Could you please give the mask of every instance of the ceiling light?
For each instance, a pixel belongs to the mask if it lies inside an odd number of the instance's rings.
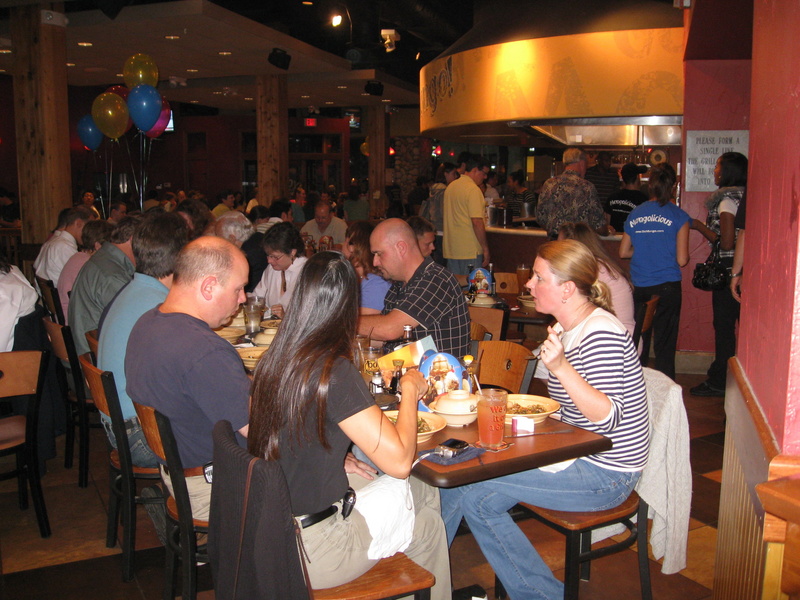
[[[176,35],[165,35],[165,39],[170,40],[179,40],[180,38],[180,36]]]
[[[328,105],[332,105],[335,103],[332,101],[325,101],[325,104]]]
[[[381,34],[386,52],[393,52],[396,48],[396,42],[402,38],[397,31],[393,29],[382,29]]]
[[[81,47],[91,47],[94,45],[90,42],[78,42],[78,44],[77,45]]]
[[[199,101],[197,100],[190,100],[190,103],[197,104],[199,104]]]
[[[117,77],[122,78],[124,77],[124,74],[122,73],[118,73],[114,75]]]
[[[9,54],[12,52],[11,49],[3,48],[1,49],[0,50],[0,54]]]
[[[274,46],[268,57],[268,62],[279,69],[288,70],[291,60],[291,56],[284,50]]]
[[[74,67],[77,65],[74,63],[68,63],[70,62],[66,63],[66,66],[69,67]]]
[[[221,91],[213,91],[212,94],[215,95],[221,95],[224,93]]]
[[[347,86],[345,85],[338,85],[337,88],[340,89],[347,89]]]
[[[220,51],[219,50],[218,55],[223,56],[229,56],[233,53],[229,51]]]
[[[363,96],[367,96],[372,95],[366,92],[363,92],[359,95]]]
[[[200,71],[198,69],[188,68],[186,70],[187,73],[196,73]]]
[[[302,4],[306,6],[312,6],[313,4],[313,2],[309,0],[306,0],[302,1]]]
[[[333,15],[331,19],[331,23],[333,27],[337,27],[342,24],[343,17],[341,14],[337,13]]]
[[[303,99],[309,99],[310,97],[310,95],[301,95],[300,97]]]
[[[244,97],[244,100],[247,101],[252,101],[255,99],[252,97]]]
[[[391,99],[382,99],[382,102],[387,103],[391,102]]]

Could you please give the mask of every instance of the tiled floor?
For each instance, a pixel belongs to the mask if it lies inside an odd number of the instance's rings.
[[[161,597],[164,553],[146,514],[140,507],[137,532],[137,571],[134,581],[122,583],[119,548],[105,548],[105,533],[108,481],[102,430],[94,429],[89,488],[77,488],[77,468],[65,471],[61,457],[48,461],[49,471],[43,481],[53,536],[47,540],[40,539],[32,508],[22,512],[17,508],[15,481],[0,482],[0,568],[0,598],[12,600],[23,599],[156,599]],[[656,600],[699,600],[711,597],[724,437],[723,398],[693,398],[687,389],[703,380],[701,375],[679,375],[678,380],[684,389],[684,398],[690,425],[693,484],[692,518],[690,526],[687,568],[675,575],[661,575],[659,565],[651,561],[653,595]],[[592,562],[592,581],[581,583],[581,599],[586,600],[626,600],[640,597],[635,552],[629,550]],[[477,583],[493,593],[494,575],[470,534],[456,537],[451,553],[454,586],[458,588]],[[558,577],[563,577],[564,538],[532,519],[520,523]],[[208,568],[202,566],[199,590],[210,589],[211,580]],[[0,473],[8,466],[8,458],[0,460]]]

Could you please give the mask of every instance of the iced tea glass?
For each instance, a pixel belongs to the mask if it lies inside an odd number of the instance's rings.
[[[530,266],[523,264],[519,264],[516,269],[516,274],[518,282],[518,290],[520,295],[525,295],[530,292],[525,288],[525,284],[529,281],[530,277]]]
[[[477,417],[480,446],[491,449],[502,446],[508,397],[508,391],[496,388],[484,388],[477,392],[478,399],[477,408]]]

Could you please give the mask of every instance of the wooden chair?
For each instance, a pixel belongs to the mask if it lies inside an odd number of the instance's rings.
[[[79,446],[79,474],[78,483],[79,487],[88,487],[89,439],[89,412],[96,409],[91,398],[86,395],[85,382],[70,328],[53,322],[45,317],[43,321],[56,358],[56,371],[67,413],[67,423],[64,468],[72,468],[75,432],[77,426]],[[71,375],[73,387],[70,391],[64,362],[68,365]]]
[[[477,355],[479,341],[487,341],[492,339],[492,334],[488,332],[483,325],[474,321],[471,321],[470,326],[470,352],[473,356]]]
[[[98,330],[94,329],[86,332],[85,335],[93,360],[93,363],[96,364],[97,362],[99,341]]]
[[[167,498],[166,505],[167,526],[166,531],[166,550],[164,600],[170,600],[176,597],[176,582],[179,556],[181,561],[182,581],[181,595],[184,600],[195,600],[197,595],[197,562],[208,563],[207,544],[197,545],[197,534],[208,534],[208,521],[193,519],[188,491],[183,466],[169,419],[152,408],[133,402],[149,446],[159,459],[166,463],[172,485],[172,494]]]
[[[519,282],[515,273],[496,272],[493,274],[495,281],[495,286],[497,293],[506,294],[519,294]]]
[[[277,462],[258,459],[239,446],[230,423],[221,420],[213,430],[215,475],[210,515],[209,552],[218,600],[233,600],[255,598],[308,598],[295,532],[296,525],[291,513],[288,488],[282,470]],[[428,599],[435,577],[403,554],[399,553],[380,561],[365,574],[351,582],[337,587],[313,591],[313,600],[372,600],[396,598],[413,594],[416,599]],[[240,570],[255,575],[244,579],[237,576]],[[269,533],[261,529],[265,519],[269,519]],[[276,540],[275,527],[280,527],[282,535]],[[270,555],[265,555],[260,550],[269,545]],[[271,533],[269,541],[263,538]]]
[[[498,308],[493,308],[469,306],[469,310],[471,321],[482,325],[486,330],[492,336],[491,340],[504,340],[508,327],[508,312]]]
[[[107,524],[106,546],[110,548],[117,544],[117,526],[121,519],[123,533],[122,544],[122,567],[123,581],[130,581],[133,577],[135,569],[134,560],[136,525],[136,503],[163,503],[163,497],[145,498],[136,494],[136,479],[161,481],[159,468],[146,468],[133,465],[130,448],[113,373],[101,370],[94,366],[88,353],[79,357],[80,364],[98,410],[111,420],[111,425],[117,444],[117,449],[110,448],[109,457],[109,506]]]
[[[55,322],[61,325],[65,325],[66,321],[64,316],[60,299],[59,293],[53,281],[36,276],[35,278],[40,290],[43,303]]]
[[[29,484],[41,537],[46,538],[50,537],[51,531],[40,480],[38,440],[39,411],[49,357],[49,353],[45,351],[17,351],[0,353],[0,399],[8,399],[21,396],[27,397],[26,414],[10,416],[0,419],[0,456],[16,454],[16,467],[13,471],[0,474],[0,481],[16,477],[18,481],[18,498],[20,510],[25,510],[28,506],[28,498],[27,489]]]
[[[479,341],[477,357],[480,361],[479,380],[482,386],[491,386],[500,387],[507,390],[511,393],[518,393],[527,394],[534,374],[537,361],[531,351],[521,345],[505,341],[492,341]]]
[[[653,319],[660,297],[654,294],[648,301],[637,307],[635,318],[635,326],[632,338],[635,346],[638,349],[641,336],[646,334],[651,330]],[[648,343],[643,345],[648,347],[642,349],[641,356],[646,356],[649,350],[649,336],[646,338]]]

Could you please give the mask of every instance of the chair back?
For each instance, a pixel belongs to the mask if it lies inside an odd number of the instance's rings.
[[[69,327],[54,322],[47,318],[43,318],[44,325],[51,343],[54,355],[69,366],[73,381],[76,399],[79,404],[85,404],[86,400],[85,386],[81,368],[71,331]],[[62,362],[56,361],[57,368],[63,389],[66,384],[66,373]]]
[[[155,416],[155,409],[135,402],[133,404],[148,445],[156,456],[162,461],[167,463],[166,456],[158,426]]]
[[[530,350],[519,344],[505,341],[479,341],[477,358],[480,362],[479,380],[482,386],[496,386],[507,390],[511,393],[527,394],[535,371],[536,359]]]
[[[85,332],[85,337],[95,362],[96,362],[98,355],[99,338],[97,328],[89,331]]]
[[[209,540],[208,547],[217,600],[246,600],[252,598],[308,598],[295,535],[295,524],[291,513],[289,492],[282,469],[277,462],[264,460],[253,456],[239,445],[230,422],[220,420],[213,429],[214,455],[214,472],[209,521]]]
[[[61,304],[59,293],[53,281],[36,276],[35,278],[40,290],[43,303],[53,318],[58,324],[65,325],[66,323]]]
[[[509,294],[520,294],[519,283],[516,273],[495,272],[493,275],[495,282],[495,288],[498,293]]]
[[[94,366],[90,354],[87,353],[79,356],[79,362],[86,382],[94,400],[95,405],[99,411],[111,419],[111,413],[106,393],[105,392],[102,379],[103,371]]]
[[[492,335],[492,340],[505,340],[508,326],[508,312],[502,309],[483,307],[469,306],[469,311],[471,320],[484,326],[487,332]]]
[[[635,347],[638,349],[641,336],[650,330],[652,326],[653,317],[657,307],[660,296],[654,294],[648,301],[640,305],[637,309],[635,317],[635,328],[632,336]]]
[[[16,351],[14,352],[0,352],[0,399],[17,396],[32,396],[41,391],[41,374],[44,355],[43,351]]]
[[[483,325],[475,321],[471,321],[470,326],[470,354],[476,356],[478,349],[478,342],[486,340],[491,340],[492,336]]]

